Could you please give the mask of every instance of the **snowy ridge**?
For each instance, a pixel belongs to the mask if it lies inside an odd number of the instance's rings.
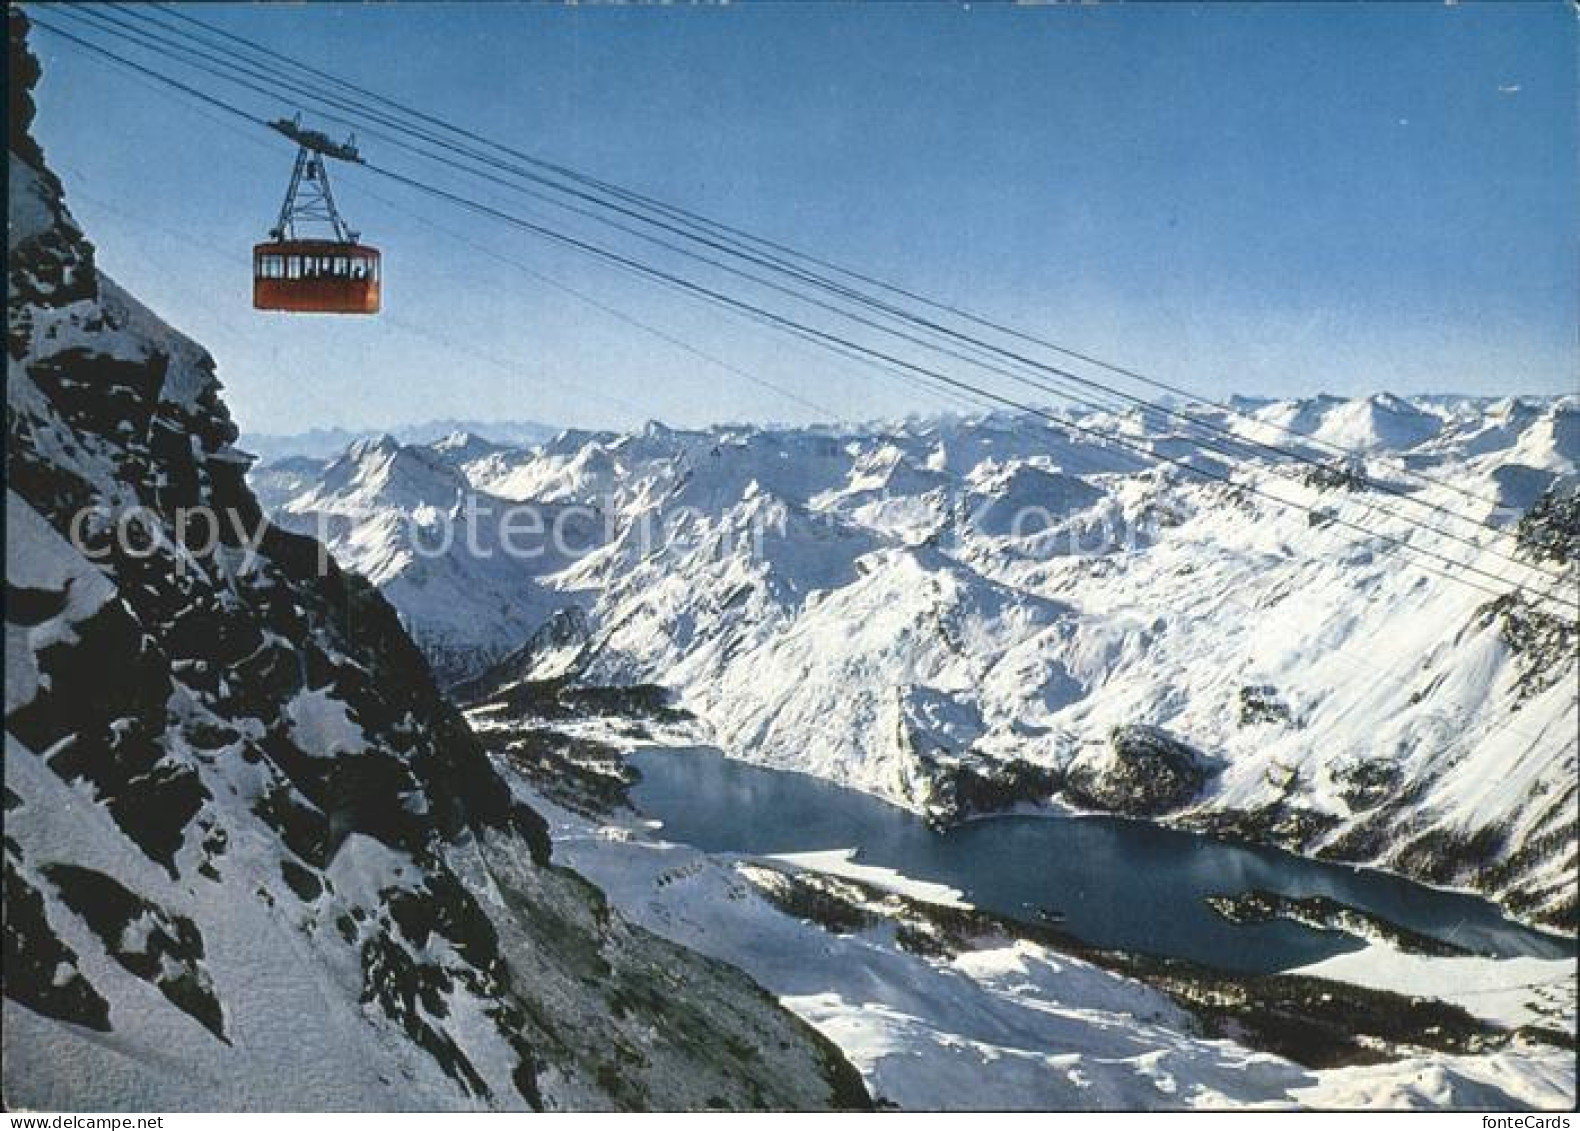
[[[502,447],[525,447],[550,439],[558,431],[547,425],[529,421],[480,421],[444,419],[403,426],[390,430],[396,439],[405,444],[437,444],[463,436],[475,445],[496,445]],[[357,441],[378,438],[385,431],[376,429],[317,428],[292,434],[248,432],[242,436],[242,447],[270,463],[295,458],[326,460],[335,456]]]
[[[513,649],[559,607],[564,599],[546,594],[535,578],[564,568],[565,562],[543,538],[542,553],[532,559],[498,553],[497,517],[507,502],[471,488],[456,463],[486,457],[498,449],[466,435],[448,436],[431,447],[406,447],[388,435],[360,440],[310,475],[301,461],[287,461],[256,477],[276,502],[275,519],[288,528],[322,539],[341,563],[375,583],[393,603],[443,683],[474,676]],[[574,544],[589,545],[600,535],[594,518],[574,516]]]

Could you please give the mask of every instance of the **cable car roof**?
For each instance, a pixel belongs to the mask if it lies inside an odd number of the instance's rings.
[[[348,137],[344,143],[337,143],[322,132],[302,127],[299,114],[293,119],[278,119],[267,123],[270,127],[305,148],[330,157],[354,163],[364,163],[356,146],[354,135]]]
[[[360,256],[366,258],[380,258],[379,248],[360,242],[349,242],[325,239],[283,239],[254,244],[254,254],[284,254],[339,255]]]

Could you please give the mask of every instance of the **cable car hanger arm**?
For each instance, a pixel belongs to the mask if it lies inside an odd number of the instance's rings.
[[[299,113],[290,119],[281,118],[265,123],[271,128],[292,140],[302,147],[320,154],[348,162],[361,164],[365,163],[358,151],[354,135],[349,135],[345,143],[337,143],[323,132],[303,127]]]

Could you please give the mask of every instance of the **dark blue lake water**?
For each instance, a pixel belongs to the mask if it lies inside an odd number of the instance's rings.
[[[707,749],[651,748],[637,751],[630,760],[643,776],[631,795],[639,810],[664,822],[664,837],[708,851],[754,855],[856,848],[856,861],[957,888],[978,907],[1034,922],[1041,907],[1063,914],[1062,928],[1095,945],[1179,957],[1239,972],[1268,972],[1290,968],[1361,947],[1353,937],[1287,922],[1235,925],[1217,916],[1202,897],[1259,888],[1296,896],[1325,895],[1429,935],[1501,956],[1562,957],[1576,952],[1572,941],[1527,929],[1505,918],[1494,904],[1472,896],[1439,891],[1394,876],[1306,859],[1280,850],[1234,845],[1141,822],[1105,817],[1009,816],[985,818],[939,833],[909,811],[813,777],[747,765]]]

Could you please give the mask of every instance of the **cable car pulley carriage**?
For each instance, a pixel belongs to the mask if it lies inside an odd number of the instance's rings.
[[[271,122],[271,127],[299,144],[286,196],[269,240],[253,248],[253,306],[260,310],[346,314],[376,314],[381,304],[381,255],[377,249],[359,242],[359,233],[349,228],[337,209],[330,186],[325,157],[362,164],[353,138],[339,144],[319,131],[303,128],[298,118]],[[298,226],[310,223],[327,226],[328,238],[305,238]]]

